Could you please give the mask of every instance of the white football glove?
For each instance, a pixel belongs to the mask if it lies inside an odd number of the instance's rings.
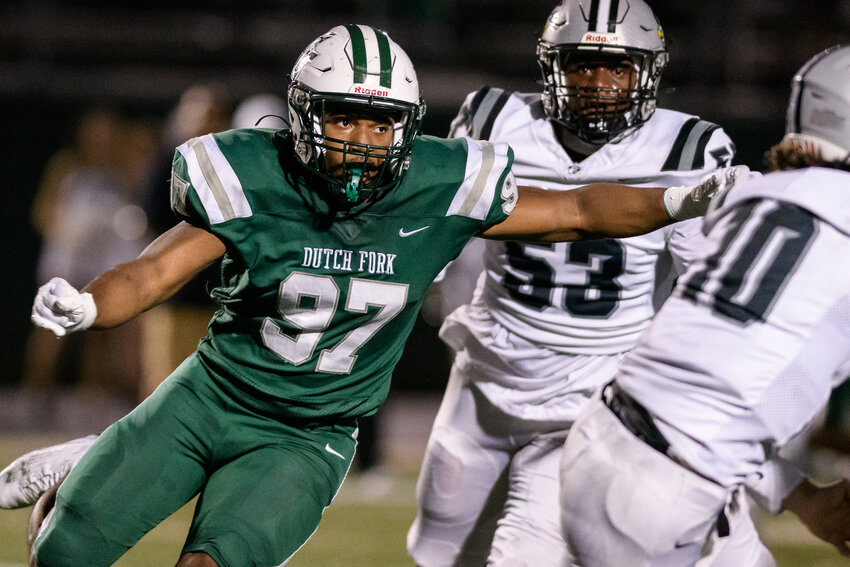
[[[739,165],[715,170],[703,177],[697,185],[672,187],[666,190],[663,195],[664,206],[670,218],[677,221],[701,216],[705,214],[712,199],[720,195],[737,183],[752,177],[759,176],[759,172],[751,172],[747,166]]]
[[[60,338],[68,333],[86,329],[93,323],[97,315],[97,311],[92,295],[88,293],[81,293],[62,278],[55,277],[40,287],[35,298],[32,309],[31,319],[34,324],[54,332]]]

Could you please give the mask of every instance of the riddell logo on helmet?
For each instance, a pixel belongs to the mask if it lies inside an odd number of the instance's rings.
[[[354,93],[361,94],[379,96],[385,97],[389,96],[389,91],[386,90],[369,88],[358,86],[354,86],[353,91]]]
[[[582,37],[582,42],[592,43],[615,44],[619,44],[621,40],[620,36],[616,34],[609,34],[588,32]]]

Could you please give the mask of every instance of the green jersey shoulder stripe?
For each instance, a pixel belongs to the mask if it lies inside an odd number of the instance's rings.
[[[253,214],[239,179],[211,134],[189,140],[176,149],[185,160],[190,181],[197,193],[211,224],[216,224],[236,218],[248,217]]]
[[[513,152],[507,144],[484,141],[477,141],[470,138],[463,138],[467,143],[468,153],[464,181],[456,193],[446,216],[457,215],[482,220],[486,218],[498,191],[501,193],[503,182],[511,175],[510,170],[513,160]]]

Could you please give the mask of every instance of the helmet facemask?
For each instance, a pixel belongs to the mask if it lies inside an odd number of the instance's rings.
[[[598,145],[609,142],[634,127],[647,121],[656,108],[658,82],[667,58],[667,53],[653,53],[627,48],[606,48],[571,45],[553,45],[541,40],[538,45],[538,62],[542,71],[544,84],[543,99],[544,109],[551,120],[559,124],[585,142]],[[569,65],[578,60],[582,60],[595,55],[609,56],[612,61],[627,59],[634,65],[634,84],[633,88],[569,87],[567,73]]]
[[[344,209],[373,200],[398,184],[408,166],[414,138],[420,128],[424,112],[422,106],[397,101],[357,95],[318,93],[295,83],[290,89],[289,102],[292,114],[297,119],[292,125],[296,153],[299,159],[309,170],[328,184],[335,208]],[[333,112],[372,116],[381,121],[390,117],[392,130],[392,141],[390,145],[372,145],[334,138],[326,134],[326,117]],[[332,159],[332,153],[341,154],[341,158]]]
[[[543,75],[543,104],[550,121],[560,125],[584,142],[599,145],[618,139],[650,119],[656,107],[656,96],[661,74],[668,60],[663,30],[651,9],[644,0],[626,0],[608,3],[595,0],[562,0],[549,16],[538,43],[538,62]],[[578,93],[567,88],[567,66],[578,58],[595,56],[630,60],[635,69],[635,83],[633,88],[616,91],[602,89],[592,92]],[[597,106],[596,112],[587,110]]]

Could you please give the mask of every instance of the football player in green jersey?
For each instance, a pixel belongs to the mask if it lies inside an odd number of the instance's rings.
[[[204,268],[222,258],[222,285],[211,292],[219,307],[197,349],[145,402],[98,437],[61,484],[46,522],[35,521],[32,561],[42,567],[111,565],[149,530],[198,494],[197,507],[178,565],[278,565],[287,561],[308,539],[339,488],[355,453],[358,417],[372,414],[386,397],[391,376],[429,284],[471,237],[550,241],[642,233],[703,212],[712,193],[735,180],[737,171],[720,170],[695,187],[639,189],[607,184],[560,193],[517,187],[511,173],[512,151],[505,144],[417,135],[425,111],[411,60],[384,32],[367,26],[337,26],[311,43],[294,65],[288,96],[291,130],[242,129],[200,136],[176,148],[171,184],[172,208],[183,220],[152,243],[135,261],[116,266],[79,291],[57,277],[40,288],[33,304],[33,322],[58,334],[119,325],[168,298]]]

